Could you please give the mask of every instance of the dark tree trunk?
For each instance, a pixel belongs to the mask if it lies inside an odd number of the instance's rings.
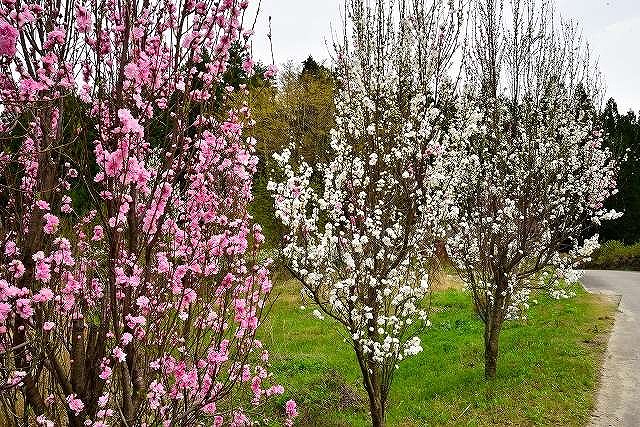
[[[496,378],[497,364],[499,353],[499,338],[506,311],[505,305],[507,300],[502,294],[500,285],[493,303],[491,311],[485,322],[484,340],[485,350],[485,378],[491,379]]]
[[[485,377],[488,379],[493,379],[496,375],[498,355],[499,353],[499,334],[501,325],[497,325],[488,323],[485,326],[484,340],[485,348]]]
[[[382,388],[379,383],[379,379],[375,376],[372,375],[372,389],[369,393],[370,413],[371,411],[372,425],[374,427],[385,427],[385,402],[381,393]]]
[[[381,382],[381,374],[380,369],[375,363],[368,361],[361,349],[356,348],[356,355],[363,377],[363,384],[368,395],[369,405],[373,427],[385,427],[385,417],[386,395],[383,390],[383,386]]]

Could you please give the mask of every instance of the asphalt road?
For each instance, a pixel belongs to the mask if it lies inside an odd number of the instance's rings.
[[[592,419],[591,426],[611,426],[640,427],[640,273],[636,272],[608,271],[590,270],[585,272],[582,282],[589,291],[620,295],[621,301],[606,355],[601,387],[598,393],[597,407]]]

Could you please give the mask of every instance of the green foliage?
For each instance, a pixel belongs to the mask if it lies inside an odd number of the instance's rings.
[[[269,180],[267,172],[263,171],[254,177],[252,192],[254,198],[249,207],[249,213],[254,217],[254,222],[258,224],[262,227],[265,237],[265,249],[277,249],[283,234],[282,227],[280,220],[275,217],[274,203],[270,193],[267,189],[267,185]]]
[[[468,294],[453,289],[434,293],[432,327],[422,336],[424,352],[404,362],[396,374],[388,415],[388,426],[469,425],[473,426],[540,425],[586,425],[593,408],[600,366],[614,314],[614,305],[600,296],[591,295],[579,288],[577,298],[559,301],[539,295],[539,303],[532,308],[528,320],[508,322],[505,326],[501,343],[501,362],[496,380],[488,382],[484,379],[482,331],[484,326],[475,315]],[[358,367],[348,344],[335,345],[343,340],[329,320],[319,321],[312,316],[313,306],[301,311],[296,283],[278,279],[275,290],[280,296],[265,327],[261,338],[271,350],[271,359],[276,377],[287,388],[281,402],[295,396],[301,415],[295,423],[302,426],[369,426],[365,391],[358,381]]]
[[[90,112],[90,106],[82,101],[79,97],[73,94],[67,94],[61,97],[46,103],[37,104],[29,111],[14,119],[16,123],[12,130],[10,139],[5,137],[1,142],[0,152],[11,153],[16,153],[23,142],[31,122],[37,118],[42,123],[50,123],[50,117],[46,116],[53,108],[57,108],[61,115],[60,120],[61,126],[57,131],[61,133],[60,140],[65,142],[54,150],[48,158],[48,167],[61,168],[61,164],[68,163],[74,168],[80,171],[81,175],[92,176],[98,171],[94,156],[89,155],[93,149],[93,141],[98,137],[95,128],[95,119]],[[91,207],[88,186],[92,184],[74,180],[71,192],[75,212],[80,215],[86,213]],[[18,176],[17,171],[9,169],[10,172],[0,177],[0,186],[9,185],[9,181]],[[0,195],[0,206],[6,207],[7,202],[7,193],[3,192]],[[8,116],[11,112],[4,111],[0,113]],[[52,147],[44,146],[43,149],[48,150]]]
[[[592,254],[592,260],[585,267],[595,269],[620,270],[631,270],[640,271],[640,242],[630,245],[626,245],[618,240],[613,240],[605,243]]]
[[[250,104],[253,117],[256,122],[251,134],[257,141],[257,153],[259,157],[258,171],[254,179],[253,195],[254,199],[250,210],[257,222],[262,226],[265,233],[267,246],[274,247],[278,246],[282,238],[282,231],[279,220],[275,218],[272,198],[266,188],[272,168],[272,155],[287,147],[292,143],[296,145],[295,153],[300,155],[299,161],[303,160],[314,166],[327,161],[330,141],[330,132],[334,122],[334,107],[333,98],[335,83],[331,71],[310,57],[302,63],[302,68],[289,64],[281,73],[278,87],[268,86],[250,86]],[[320,185],[322,177],[318,175],[313,177],[315,185]]]
[[[602,123],[607,136],[607,144],[620,159],[626,159],[621,163],[618,181],[619,193],[609,199],[606,204],[606,208],[624,212],[624,216],[614,221],[607,221],[601,228],[600,232],[601,240],[617,240],[629,244],[640,241],[640,119],[632,110],[622,116],[618,111],[617,104],[611,98],[607,103],[602,116]]]

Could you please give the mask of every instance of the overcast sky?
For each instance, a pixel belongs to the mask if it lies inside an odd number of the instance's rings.
[[[577,19],[581,24],[585,37],[591,45],[592,51],[598,58],[607,88],[607,95],[615,98],[621,111],[629,109],[640,111],[640,0],[556,0],[562,17]],[[331,42],[331,29],[340,29],[341,0],[262,0],[261,10],[253,40],[255,57],[266,62],[272,62],[267,39],[268,17],[272,17],[273,48],[276,63],[281,64],[291,60],[299,62],[311,54],[318,60],[329,58],[327,44]]]

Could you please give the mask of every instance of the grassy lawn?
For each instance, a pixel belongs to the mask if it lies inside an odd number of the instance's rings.
[[[613,321],[615,308],[611,301],[579,290],[577,297],[569,300],[557,301],[541,296],[538,304],[532,307],[527,320],[507,322],[501,336],[501,346],[497,380],[488,384],[483,377],[482,322],[474,315],[469,297],[457,288],[434,292],[435,312],[432,317],[433,326],[422,336],[424,352],[404,362],[397,371],[391,394],[387,420],[389,426],[474,425],[585,425],[593,408],[602,357]],[[279,281],[275,291],[281,294],[261,335],[272,354],[273,371],[287,390],[282,402],[291,397],[297,399],[300,415],[296,425],[309,426],[368,426],[366,395],[359,382],[357,365],[351,350],[328,320],[320,321],[312,316],[313,307],[301,310],[295,283]]]

